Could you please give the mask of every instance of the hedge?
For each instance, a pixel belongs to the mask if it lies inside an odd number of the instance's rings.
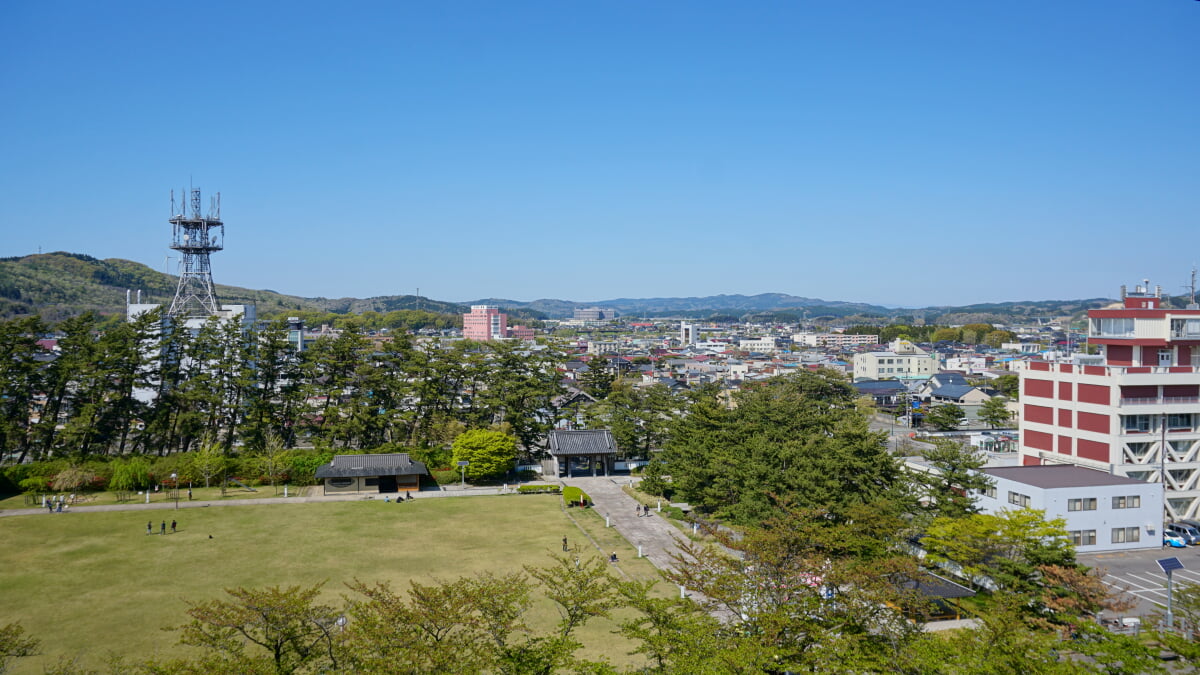
[[[562,493],[564,501],[568,506],[574,506],[579,504],[584,499],[589,505],[593,503],[590,496],[583,492],[579,487],[569,486],[562,489]]]
[[[559,493],[562,489],[562,487],[558,485],[522,485],[518,487],[517,492],[522,494],[539,493]]]

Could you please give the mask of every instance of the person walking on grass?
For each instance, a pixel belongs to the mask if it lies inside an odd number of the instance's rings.
[[[164,519],[161,524],[160,534],[163,535],[167,534],[166,533],[166,523]]]
[[[568,540],[566,536],[565,535],[562,539],[562,548],[563,552],[567,552],[568,550]]]
[[[170,526],[171,530],[172,533],[176,533],[177,522],[173,519]]]
[[[147,522],[147,527],[146,534],[151,536],[152,532],[152,521]]]

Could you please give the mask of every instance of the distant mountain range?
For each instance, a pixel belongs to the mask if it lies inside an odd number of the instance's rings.
[[[1053,300],[978,304],[959,307],[891,308],[873,304],[826,300],[776,293],[677,298],[616,299],[585,303],[556,299],[542,299],[529,302],[489,298],[459,304],[408,295],[382,296],[367,298],[310,298],[223,285],[216,286],[220,301],[226,303],[256,303],[260,317],[305,310],[338,313],[384,312],[415,309],[450,314],[465,312],[471,304],[492,304],[528,318],[569,318],[577,307],[602,307],[616,310],[621,316],[650,317],[669,316],[702,319],[722,318],[781,322],[822,319],[861,320],[923,320],[928,323],[1003,322],[1022,319],[1076,316],[1089,309],[1110,305],[1114,300],[1102,298],[1063,301]],[[122,313],[127,290],[142,290],[144,302],[166,302],[173,296],[177,278],[136,262],[120,259],[101,260],[82,254],[57,252],[0,259],[0,318],[36,313],[52,321],[90,310],[103,314]]]

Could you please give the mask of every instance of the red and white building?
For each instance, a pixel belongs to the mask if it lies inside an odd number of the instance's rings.
[[[500,312],[498,307],[486,305],[472,305],[470,313],[463,314],[463,338],[480,341],[498,340],[507,337],[507,315]]]
[[[1164,485],[1166,515],[1170,518],[1191,518],[1200,514],[1200,308],[1190,304],[1188,309],[1163,309],[1160,291],[1151,292],[1148,283],[1127,294],[1122,288],[1122,308],[1089,311],[1089,344],[1099,346],[1099,356],[1075,355],[1070,362],[1031,362],[1021,376],[1021,464],[1073,464]]]

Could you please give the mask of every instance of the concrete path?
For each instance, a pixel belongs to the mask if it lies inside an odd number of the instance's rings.
[[[630,483],[630,477],[613,477],[582,477],[561,479],[564,484],[580,488],[591,497],[596,511],[609,517],[614,528],[634,546],[641,546],[643,554],[659,570],[670,570],[675,564],[671,556],[680,553],[680,545],[688,541],[685,535],[672,525],[660,514],[652,510],[650,516],[637,516],[638,502],[624,492],[621,487]]]

